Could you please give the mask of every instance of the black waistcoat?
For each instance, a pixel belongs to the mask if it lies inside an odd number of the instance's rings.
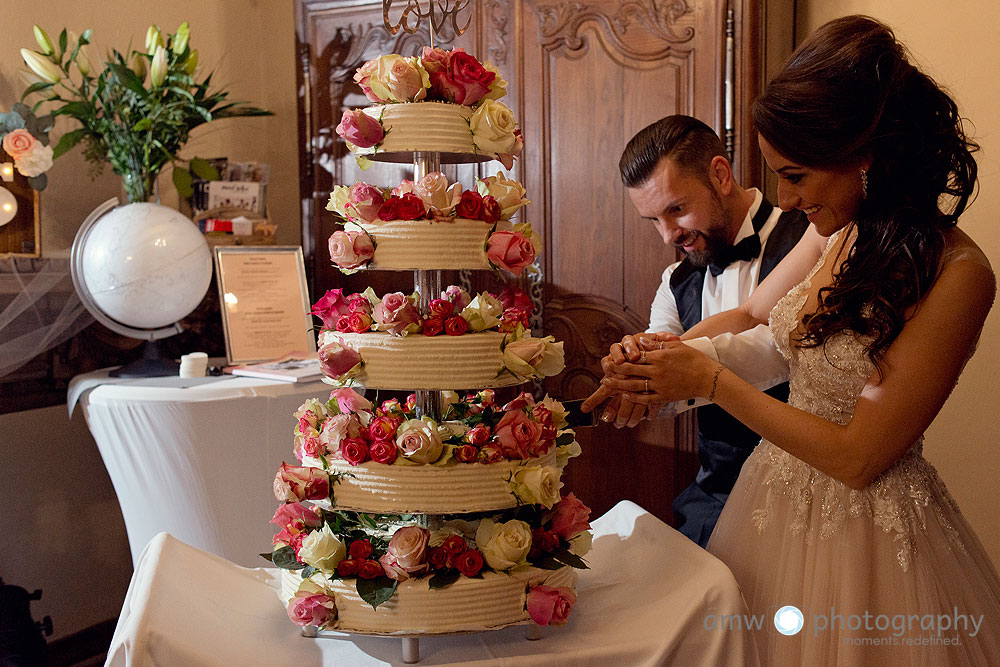
[[[708,493],[729,494],[743,464],[761,437],[716,405],[707,405],[698,409],[698,439],[701,468],[696,482]],[[702,296],[706,267],[695,267],[685,258],[671,275],[670,288],[674,296],[681,325],[686,331],[702,320]],[[798,241],[808,225],[806,217],[798,210],[781,213],[762,250],[760,271],[758,281],[763,280]],[[753,219],[754,230],[759,233],[774,208],[765,198]],[[788,384],[784,383],[766,391],[770,395],[785,402],[788,397]]]

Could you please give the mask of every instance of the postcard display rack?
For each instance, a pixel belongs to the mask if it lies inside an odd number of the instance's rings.
[[[468,164],[488,161],[493,158],[487,155],[460,153],[444,153],[433,151],[381,152],[369,157],[376,162],[407,163],[412,161],[414,172],[412,181],[416,182],[428,173],[440,171],[442,164]],[[424,313],[428,311],[430,302],[444,290],[442,270],[414,270],[414,289],[419,294],[420,308]],[[439,390],[415,390],[418,413],[440,420],[440,392],[449,388]],[[401,635],[402,663],[411,664],[419,662],[419,636],[442,636],[468,634],[472,632],[451,632],[411,636]],[[341,637],[345,634],[366,634],[357,632],[338,630],[321,630],[315,626],[304,626],[301,631],[302,636],[312,638]],[[533,622],[525,625],[525,636],[529,641],[541,638],[541,628]],[[386,638],[385,635],[370,635]],[[468,389],[453,387],[449,389]]]

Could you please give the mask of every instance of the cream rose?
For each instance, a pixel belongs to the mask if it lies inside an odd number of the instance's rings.
[[[461,198],[462,188],[461,183],[455,183],[449,186],[446,176],[440,172],[430,172],[420,179],[412,187],[412,192],[417,195],[432,212],[438,215],[443,216],[450,215]]]
[[[509,220],[517,210],[523,206],[531,203],[525,196],[527,191],[520,182],[507,178],[498,172],[496,176],[491,176],[481,179],[477,183],[477,191],[483,196],[489,195],[496,199],[501,209],[500,219]]]
[[[491,100],[498,100],[506,95],[507,82],[502,77],[499,71],[493,63],[489,61],[485,61],[481,64],[486,70],[495,74],[495,77],[490,85],[489,91],[484,97],[484,99]]]
[[[518,520],[510,520],[503,524],[497,524],[489,519],[482,519],[476,534],[476,546],[482,553],[488,565],[495,570],[508,570],[526,563],[526,558],[531,546],[531,528],[526,522]]]
[[[515,474],[512,481],[512,490],[518,498],[528,504],[539,504],[549,509],[556,505],[561,499],[560,490],[562,486],[560,469],[553,466],[532,466],[519,469]]]
[[[459,313],[467,321],[472,331],[482,331],[499,325],[503,307],[502,303],[496,298],[486,292],[481,292]]]
[[[563,341],[555,342],[554,337],[536,338],[528,336],[521,339],[508,343],[504,349],[503,356],[504,367],[519,377],[547,377],[557,374],[562,371],[565,365],[564,358]]]
[[[592,542],[593,536],[591,531],[585,530],[569,540],[569,548],[570,552],[578,556],[582,557],[588,554],[592,548]]]
[[[376,102],[409,102],[423,100],[426,96],[430,83],[428,74],[419,58],[415,57],[406,57],[396,54],[389,54],[380,56],[362,66],[355,75],[355,79],[369,98]]]
[[[507,106],[500,102],[486,98],[480,105],[473,114],[470,120],[470,129],[473,135],[473,140],[479,152],[488,154],[511,153],[516,145],[517,139],[514,133],[516,124],[513,113]]]
[[[438,460],[441,456],[443,449],[443,444],[435,422],[429,418],[407,420],[401,424],[397,430],[396,441],[397,447],[405,458],[416,463],[430,464]]]
[[[329,211],[334,212],[345,218],[348,218],[347,205],[350,195],[350,188],[346,186],[336,185],[330,195],[330,199],[325,208]]]
[[[299,559],[328,575],[334,573],[338,564],[346,557],[346,545],[336,536],[332,532],[329,525],[325,524],[322,529],[312,532],[303,539],[298,555]]]

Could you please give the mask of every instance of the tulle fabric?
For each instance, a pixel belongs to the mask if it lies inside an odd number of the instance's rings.
[[[922,440],[915,443],[904,456],[864,490],[854,490],[764,440],[746,462],[706,548],[732,569],[753,618],[762,620],[754,634],[762,665],[804,665],[830,667],[965,666],[1000,665],[1000,576],[932,465],[922,457]],[[772,309],[770,323],[776,344],[790,363],[790,404],[841,425],[850,422],[858,396],[874,369],[863,351],[865,341],[849,332],[833,336],[824,347],[804,348],[789,345],[813,277],[841,236],[835,234],[815,269]],[[784,605],[793,605],[802,612],[803,626],[798,633],[787,636],[778,631],[773,616]],[[950,252],[946,261],[986,261],[980,252]]]

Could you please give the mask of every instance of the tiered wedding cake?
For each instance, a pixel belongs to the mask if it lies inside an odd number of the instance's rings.
[[[331,260],[345,272],[367,269],[415,270],[419,293],[377,295],[370,289],[352,296],[330,289],[312,310],[322,321],[319,356],[328,382],[337,386],[328,400],[310,400],[296,412],[295,453],[301,466],[282,465],[273,484],[280,505],[272,520],[279,528],[270,558],[283,572],[283,598],[292,621],[304,626],[376,634],[414,635],[491,629],[531,621],[543,625],[564,623],[575,600],[576,567],[586,567],[580,557],[590,549],[589,510],[571,494],[561,495],[561,469],[579,450],[562,405],[548,397],[538,402],[527,392],[503,404],[492,390],[555,374],[563,369],[562,343],[532,336],[527,327],[533,306],[520,289],[472,296],[460,287],[435,285],[436,270],[498,268],[517,274],[531,264],[541,242],[528,225],[512,222],[512,217],[527,201],[522,185],[499,174],[479,180],[474,191],[451,183],[438,171],[440,163],[500,159],[508,168],[522,146],[511,111],[499,101],[506,85],[489,63],[481,64],[463,51],[425,48],[421,58],[384,55],[361,66],[355,79],[378,106],[346,112],[337,130],[359,158],[414,163],[416,176],[389,191],[364,183],[334,189],[329,207],[345,225],[330,237]],[[354,382],[368,389],[417,390],[404,404],[394,398],[376,405],[349,386]]]

